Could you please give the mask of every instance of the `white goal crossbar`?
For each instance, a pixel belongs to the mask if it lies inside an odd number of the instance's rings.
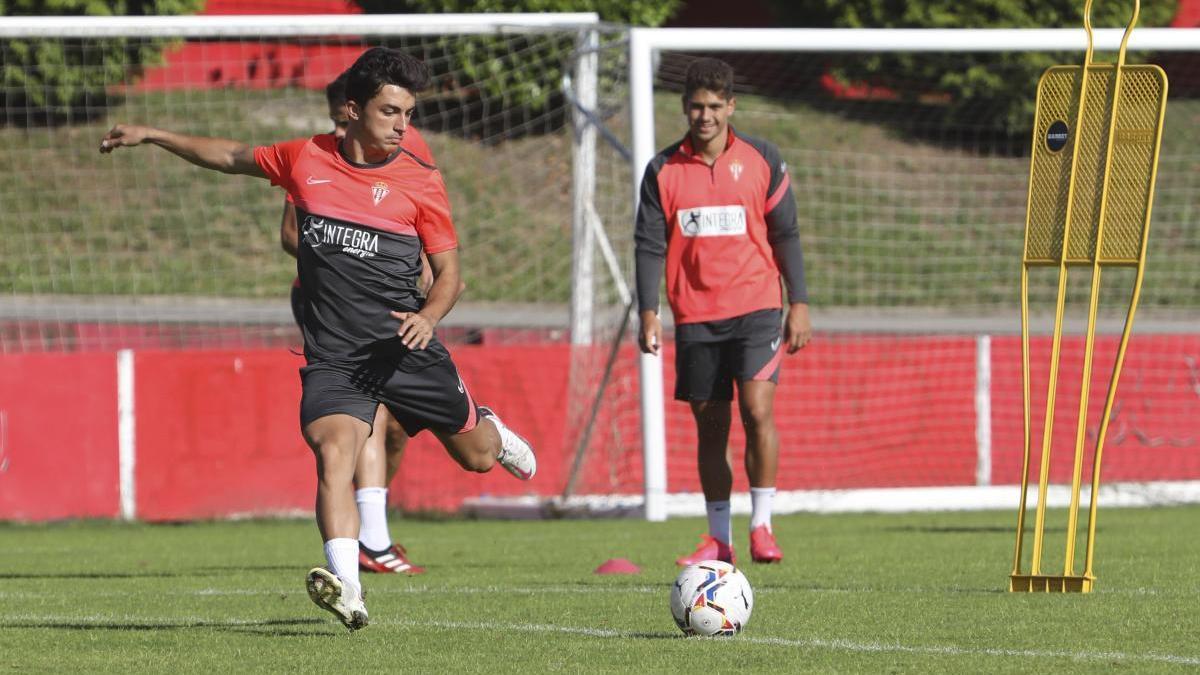
[[[349,34],[364,36],[404,35],[408,36],[485,34],[527,32],[541,28],[558,30],[598,25],[600,19],[596,13],[490,13],[472,14],[251,15],[223,16],[71,16],[5,17],[0,24],[0,38],[36,38],[40,37],[95,38],[135,37],[152,38],[191,38],[218,35],[224,37],[283,37]]]

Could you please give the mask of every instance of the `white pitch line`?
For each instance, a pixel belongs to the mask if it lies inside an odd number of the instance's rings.
[[[620,586],[586,585],[534,586],[434,586],[422,585],[382,586],[377,583],[368,587],[368,595],[409,595],[430,594],[475,595],[481,594],[496,595],[620,594],[624,593],[651,594],[666,593],[669,586],[663,585]],[[830,587],[803,589],[804,593],[825,594],[852,594],[873,592],[927,594],[941,592],[985,592],[989,590],[976,587],[914,587],[892,588],[866,587]],[[165,591],[159,595],[201,597],[249,596],[292,594],[304,589],[298,586],[283,588],[234,588],[230,589],[212,588]],[[1200,595],[1200,589],[1177,589],[1130,588],[1104,590],[1103,595],[1180,597]],[[76,597],[125,597],[129,593],[121,591],[101,591],[89,592],[85,589],[73,591]],[[42,598],[44,594],[25,591],[0,591],[0,600]],[[756,595],[768,595],[795,590],[766,587],[755,590]]]
[[[1077,661],[1106,661],[1153,662],[1200,667],[1200,658],[1167,654],[1149,653],[1071,651],[907,645],[895,643],[861,642],[844,639],[793,639],[742,635],[731,639],[732,642],[781,647],[865,653],[897,653],[942,656],[987,656],[1066,659]],[[434,628],[456,630],[476,630],[541,633],[553,633],[599,638],[641,639],[645,633],[596,628],[523,623],[427,621],[372,619],[371,626],[390,625],[412,628]],[[164,628],[235,626],[257,626],[260,621],[240,618],[178,617],[162,618],[157,617],[88,615],[77,617],[58,615],[14,615],[0,615],[0,620],[46,624],[60,623],[66,625],[126,622],[141,625],[158,625]]]
[[[731,640],[735,642],[807,649],[820,649],[864,653],[899,653],[950,656],[989,656],[1047,658],[1064,658],[1079,661],[1104,661],[1157,662],[1181,665],[1200,666],[1200,657],[1194,657],[1149,653],[1065,651],[991,648],[978,649],[950,646],[922,646],[852,641],[843,639],[809,639],[805,640],[741,635]],[[384,620],[372,624],[399,625],[410,627],[431,627],[460,630],[518,631],[544,633],[558,633],[603,638],[638,638],[643,634],[605,629],[534,624],[506,624],[491,622],[460,622]]]
[[[387,595],[451,594],[455,595],[498,594],[523,595],[551,594],[618,594],[622,593],[655,594],[670,592],[666,584],[658,586],[622,587],[618,586],[562,586],[528,587],[499,586],[471,587],[448,586],[444,587],[416,586],[387,587],[375,586],[367,588],[368,596]],[[156,594],[169,596],[184,597],[267,596],[286,594],[304,593],[303,585],[298,584],[288,588],[238,588],[228,589],[212,588],[164,591]],[[73,593],[76,597],[102,598],[107,597],[127,597],[130,593],[118,591],[101,591],[89,592],[81,590]],[[45,594],[22,591],[0,591],[0,599],[24,599],[43,598]],[[755,592],[761,595],[776,593],[776,588]]]

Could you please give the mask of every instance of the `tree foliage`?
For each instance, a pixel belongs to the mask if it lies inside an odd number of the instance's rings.
[[[596,12],[604,21],[642,26],[659,26],[672,16],[683,4],[683,0],[399,0],[358,0],[359,5],[367,13],[490,13],[513,12]]]
[[[145,66],[158,63],[167,41],[117,38],[96,39],[13,39],[0,42],[0,105],[8,119],[23,118],[51,122],[96,114],[108,104],[111,87],[137,75]],[[203,7],[204,0],[0,0],[0,16],[72,16],[167,15],[193,13]]]
[[[439,57],[426,59],[435,70],[435,76],[447,76],[459,90],[476,88],[485,99],[504,102],[502,107],[525,106],[533,113],[540,111],[558,94],[564,67],[570,67],[571,56],[576,47],[574,36],[542,36],[519,40],[511,37],[457,37],[438,41],[430,51]],[[368,13],[490,13],[513,12],[596,12],[602,21],[643,26],[658,26],[670,18],[683,4],[681,0],[358,0],[358,4]]]
[[[933,93],[948,95],[946,114],[953,121],[965,126],[990,128],[1012,132],[1024,130],[1031,123],[1036,81],[1048,65],[1080,62],[1083,54],[1013,53],[958,53],[942,55],[877,54],[865,55],[835,69],[843,80],[866,81],[895,89],[903,96],[915,98]],[[916,3],[903,0],[771,0],[782,23],[793,26],[859,28],[1078,28],[1082,31],[1084,0],[925,0]],[[1097,0],[1092,9],[1093,28],[1125,27],[1133,10],[1133,0]],[[1176,11],[1176,1],[1142,2],[1139,27],[1168,25]]]

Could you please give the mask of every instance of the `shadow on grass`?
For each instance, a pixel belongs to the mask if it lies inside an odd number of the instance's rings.
[[[195,570],[182,572],[154,571],[132,572],[58,572],[0,573],[0,580],[9,579],[129,579],[207,577],[221,576],[222,574],[215,571],[210,572]]]
[[[203,620],[157,623],[146,623],[113,621],[77,622],[0,622],[0,629],[25,629],[86,631],[103,630],[119,632],[168,631],[195,629],[213,629],[221,631],[265,635],[276,637],[311,636],[315,633],[292,630],[284,630],[302,626],[313,627],[336,626],[328,620],[317,618],[303,619],[275,619],[246,622],[228,622],[216,620]]]
[[[43,621],[27,622],[0,622],[0,629],[62,630],[73,631],[158,632],[199,629],[268,637],[310,637],[328,634],[342,635],[346,631],[330,620],[317,618],[299,619],[276,619],[242,622],[227,622],[216,620],[200,620],[157,623],[111,621],[79,622],[64,621],[60,622]],[[621,632],[618,637],[645,640],[673,640],[683,638],[681,634],[670,632]]]
[[[121,579],[170,578],[205,577],[225,576],[232,572],[262,571],[267,572],[289,572],[300,574],[304,572],[303,566],[293,565],[227,565],[223,566],[207,566],[177,571],[124,571],[102,572],[85,571],[75,572],[0,572],[0,579]]]
[[[231,572],[261,571],[282,572],[288,572],[297,573],[302,575],[314,565],[298,565],[294,564],[286,565],[217,565],[203,566],[196,568],[196,571],[207,574],[225,574]]]
[[[932,584],[928,585],[898,586],[875,585],[867,586],[844,586],[801,583],[781,583],[777,582],[763,583],[756,586],[757,590],[788,591],[795,591],[819,593],[842,593],[847,594],[880,593],[909,593],[926,595],[939,593],[958,594],[1007,594],[1006,576],[1002,583],[974,586]]]
[[[1016,530],[1015,525],[975,526],[920,526],[916,525],[896,526],[881,528],[882,531],[893,532],[908,532],[938,534],[985,534],[996,533],[1014,535]],[[1045,533],[1060,532],[1065,533],[1065,527],[1052,527],[1048,526],[1043,529]]]
[[[626,638],[648,640],[668,640],[672,641],[680,639],[687,639],[689,637],[679,632],[657,632],[653,633],[647,632],[630,632],[626,633],[621,633],[619,637]]]

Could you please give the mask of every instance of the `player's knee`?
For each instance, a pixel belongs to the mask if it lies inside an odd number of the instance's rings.
[[[773,406],[771,401],[760,402],[756,401],[750,401],[742,404],[741,409],[741,414],[743,425],[747,428],[755,429],[762,428],[770,428],[773,424]]]
[[[463,453],[458,454],[456,459],[462,468],[468,471],[479,473],[487,473],[492,469],[495,463],[495,457],[494,453],[484,450],[475,452]]]
[[[327,469],[348,467],[353,469],[356,455],[356,450],[352,444],[331,439],[315,439],[310,442],[310,446],[318,462],[319,466]]]
[[[385,451],[390,461],[394,458],[398,459],[403,453],[406,447],[408,440],[408,435],[394,435],[389,431],[385,443]]]

